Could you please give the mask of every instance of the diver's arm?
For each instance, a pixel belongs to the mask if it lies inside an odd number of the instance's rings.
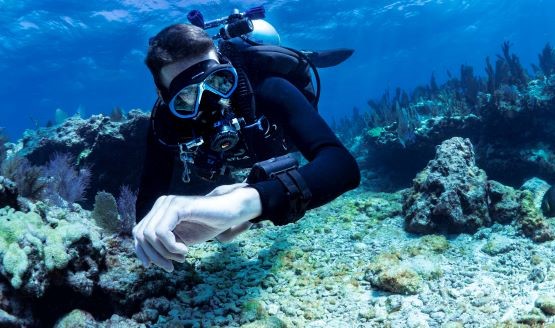
[[[298,169],[312,195],[307,209],[315,208],[329,202],[348,190],[356,188],[360,182],[360,171],[355,159],[341,143],[326,123],[298,89],[285,79],[273,77],[263,81],[257,90],[257,109],[274,121],[283,125],[284,130],[298,149],[310,163]],[[258,191],[262,206],[262,218],[269,219],[276,225],[281,225],[289,223],[287,217],[289,206],[289,199],[283,186],[278,180],[268,180],[249,185]]]
[[[174,160],[174,153],[170,150],[166,149],[155,139],[152,124],[150,124],[147,136],[147,142],[146,151],[142,174],[136,205],[136,219],[138,223],[151,209],[157,198],[168,193],[173,172]]]

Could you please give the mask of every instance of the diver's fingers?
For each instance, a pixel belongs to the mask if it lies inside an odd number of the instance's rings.
[[[135,245],[135,249],[137,256],[142,263],[145,268],[149,266],[150,265],[150,261],[145,253],[143,249],[140,245],[138,241],[138,240],[135,239],[134,243]]]
[[[149,258],[151,262],[169,272],[173,272],[173,263],[169,260],[163,257],[159,254],[158,254],[154,248],[147,243],[144,243],[143,248],[144,251]]]
[[[218,241],[225,242],[231,241],[233,239],[238,235],[247,230],[252,226],[252,222],[247,221],[232,227],[223,232],[217,236],[215,237]]]
[[[161,229],[161,231],[157,231],[157,235],[160,242],[171,254],[178,253],[174,255],[181,255],[181,259],[174,259],[177,261],[183,263],[185,260],[185,255],[188,251],[188,247],[182,243],[177,241],[175,236],[173,232],[172,232],[167,229]]]
[[[182,246],[172,245],[170,244],[173,250],[169,250],[165,245],[160,239],[160,236],[164,236],[166,238],[164,233],[160,233],[160,235],[155,231],[145,231],[145,238],[147,242],[158,254],[166,259],[173,260],[180,262],[185,262],[185,254],[187,250],[186,246],[182,244]],[[172,233],[168,231],[170,234]]]
[[[137,223],[133,229],[133,235],[135,236],[142,235],[144,231],[145,228],[151,219],[158,211],[158,210],[166,198],[169,198],[166,196],[162,196],[157,199],[152,208],[142,220]]]
[[[185,261],[185,256],[186,250],[184,253],[182,250],[178,250],[179,253],[175,252],[169,251],[162,242],[158,239],[157,239],[153,246],[154,249],[158,250],[162,250],[162,252],[159,252],[164,258],[182,263]]]
[[[148,222],[143,232],[144,238],[149,245],[156,250],[158,254],[167,259],[175,260],[180,262],[184,261],[184,254],[186,249],[174,247],[172,249],[177,249],[177,252],[169,251],[159,239],[159,235],[165,235],[165,230],[170,231],[167,227],[160,222],[166,212],[176,212],[173,203],[174,196],[167,196],[162,202]],[[175,214],[172,218],[178,219]]]

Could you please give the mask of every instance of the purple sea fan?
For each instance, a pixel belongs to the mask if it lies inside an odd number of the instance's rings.
[[[41,198],[45,189],[47,186],[47,181],[44,176],[44,167],[34,166],[24,157],[16,155],[7,159],[1,164],[0,173],[16,183],[19,193],[24,197],[36,200]]]
[[[117,205],[120,218],[121,233],[123,234],[130,235],[133,227],[134,227],[136,219],[136,210],[135,206],[137,198],[137,192],[132,191],[129,186],[123,185],[125,186],[121,186],[119,196],[117,200]]]
[[[60,198],[71,204],[84,199],[85,192],[89,186],[90,182],[91,174],[89,167],[85,167],[78,170],[72,165],[72,159],[70,155],[65,153],[55,153],[49,162],[46,166],[46,174],[49,180],[48,187],[48,196],[54,203],[61,204]]]

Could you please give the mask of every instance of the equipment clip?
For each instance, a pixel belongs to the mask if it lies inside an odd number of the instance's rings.
[[[189,183],[191,180],[190,176],[191,174],[191,170],[188,164],[194,164],[194,155],[198,149],[198,147],[202,145],[205,141],[200,137],[190,141],[186,143],[180,143],[178,144],[180,155],[180,159],[183,164],[184,168],[182,175],[182,181],[185,183]]]

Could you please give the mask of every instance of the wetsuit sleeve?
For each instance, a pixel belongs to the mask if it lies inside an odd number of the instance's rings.
[[[136,219],[138,223],[150,210],[159,196],[167,194],[170,188],[173,171],[174,161],[174,153],[166,149],[155,139],[152,124],[150,124],[147,136],[147,143],[144,163],[136,205]]]
[[[359,168],[354,158],[339,140],[331,129],[299,90],[284,78],[271,77],[264,80],[256,91],[257,110],[275,122],[282,125],[284,131],[301,153],[310,162],[298,170],[313,195],[307,209],[313,209],[329,202],[348,190],[356,188],[360,182],[360,173]],[[251,184],[260,194],[262,205],[262,213],[261,218],[270,220],[277,225],[283,225],[289,223],[287,217],[289,202],[285,189],[278,180],[270,180]]]

